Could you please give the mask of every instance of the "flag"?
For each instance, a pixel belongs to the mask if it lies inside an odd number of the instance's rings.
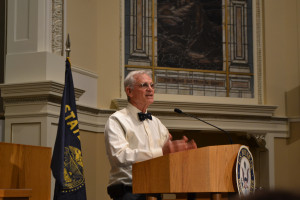
[[[58,127],[57,134],[52,157],[51,166],[52,171],[55,181],[54,200],[86,200],[86,194],[85,181],[83,173],[83,163],[82,159],[81,146],[76,106],[73,81],[72,77],[71,66],[69,58],[66,59],[65,82],[64,90],[62,98],[59,122]]]

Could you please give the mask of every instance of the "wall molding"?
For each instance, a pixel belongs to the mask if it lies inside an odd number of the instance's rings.
[[[64,88],[63,84],[52,81],[42,81],[38,82],[18,83],[4,84],[0,84],[1,94],[2,97],[5,103],[15,102],[19,102],[20,103],[24,101],[39,101],[45,98],[51,99],[51,97],[54,99],[58,97],[60,97],[61,98]],[[75,93],[75,97],[77,101],[84,92],[84,90],[76,88],[74,89]]]
[[[277,106],[269,105],[255,105],[235,104],[213,103],[191,102],[167,101],[156,101],[149,107],[149,111],[156,111],[173,112],[174,108],[179,108],[188,113],[210,114],[227,115],[253,116],[263,116],[268,117],[273,116],[274,112],[277,108]],[[113,102],[116,108],[119,109],[126,107],[127,103],[127,99],[114,99]]]

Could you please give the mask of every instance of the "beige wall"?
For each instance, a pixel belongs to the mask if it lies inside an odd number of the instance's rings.
[[[67,33],[70,33],[71,39],[71,58],[72,64],[97,74],[99,78],[98,83],[98,108],[110,108],[111,100],[120,97],[120,46],[120,1],[92,0],[87,1],[77,0],[67,1]],[[299,49],[300,39],[300,2],[296,0],[265,0],[265,22],[265,43],[264,94],[265,104],[270,105],[278,105],[275,116],[286,116],[286,92],[290,91],[300,86],[300,70],[299,65],[300,53]],[[108,175],[109,165],[106,158],[104,149],[103,134],[95,133],[82,132],[82,146],[84,155],[85,171],[87,182],[88,197],[92,199],[103,199],[107,198],[105,189],[108,179]],[[295,188],[300,188],[299,178],[299,171],[296,178],[293,177],[292,171],[297,171],[295,167],[300,165],[300,161],[297,157],[300,149],[300,144],[299,137],[289,139],[275,138],[275,173],[276,187]],[[299,128],[292,133],[299,135]],[[299,107],[299,103],[294,105]]]
[[[70,35],[71,47],[71,51],[70,56],[72,65],[76,65],[77,66],[98,74],[99,70],[98,69],[97,56],[99,55],[99,51],[97,48],[98,35],[97,24],[98,24],[97,17],[97,0],[82,1],[78,0],[67,1],[67,28],[66,33]]]
[[[300,173],[299,169],[300,161],[299,157],[300,147],[300,122],[290,122],[290,136],[288,139],[278,138],[275,141],[275,156],[276,154],[275,161],[275,182],[276,188],[291,190],[297,192],[299,191],[300,185]]]
[[[299,51],[298,40],[300,35],[298,30],[299,20],[299,15],[297,15],[297,7],[300,8],[296,0],[287,0],[283,1],[279,0],[265,0],[265,59],[266,63],[265,68],[265,104],[278,105],[276,113],[277,116],[285,116],[285,92],[299,86]]]
[[[120,17],[119,13],[120,9],[120,5],[119,1],[89,0],[90,1],[72,0],[67,2],[67,31],[70,35],[71,41],[71,58],[72,64],[95,73],[99,76],[98,87],[98,108],[109,108],[112,99],[120,97],[120,61],[119,57],[120,53]]]
[[[99,24],[98,28],[99,34],[97,45],[99,50],[98,61],[100,71],[99,72],[99,83],[98,104],[100,108],[109,108],[111,103],[112,99],[120,97],[120,57],[119,59],[120,51],[120,13],[119,15],[120,7],[120,1],[110,1],[100,0],[98,7],[98,20]]]
[[[300,174],[299,167],[300,161],[299,157],[300,147],[300,140],[298,135],[298,139],[294,141],[290,141],[294,139],[276,139],[275,142],[276,147],[275,152],[276,156],[275,161],[275,184],[276,188],[283,189],[291,190],[295,192],[299,192],[300,184],[300,178],[299,180]],[[300,130],[298,128],[298,134]]]
[[[300,12],[300,1],[294,0],[287,0],[283,1],[279,0],[265,0],[265,104],[274,105],[279,105],[275,115],[279,116],[300,116],[299,104],[300,69],[299,65],[300,53],[299,49],[300,35]],[[294,190],[298,190],[300,187],[300,174],[298,169],[297,169],[300,164],[299,154],[300,150],[300,140],[299,135],[300,133],[299,122],[295,122],[290,128],[290,138],[275,138],[275,187]],[[288,93],[288,99],[286,99],[286,93]]]
[[[83,157],[84,167],[84,175],[86,180],[87,198],[90,199],[99,199],[104,200],[109,198],[106,191],[109,175],[110,166],[105,154],[104,136],[103,133],[95,133],[91,132],[81,131],[81,141]]]

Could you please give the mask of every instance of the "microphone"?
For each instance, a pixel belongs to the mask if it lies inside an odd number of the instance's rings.
[[[232,143],[232,139],[229,133],[226,131],[212,124],[210,124],[210,123],[203,120],[193,115],[186,113],[181,110],[177,108],[176,109],[175,107],[174,112],[181,114],[185,114],[184,115],[194,118],[203,122],[213,127],[214,127],[219,130],[225,133],[225,135],[226,133],[229,139],[230,143],[230,144],[234,144]]]

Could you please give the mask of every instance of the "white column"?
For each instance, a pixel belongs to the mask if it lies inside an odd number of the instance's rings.
[[[15,83],[30,82],[50,80],[63,83],[64,77],[64,56],[53,53],[54,38],[58,38],[59,34],[62,42],[64,37],[63,31],[59,33],[52,31],[54,22],[59,21],[59,17],[52,11],[52,0],[9,0],[8,2],[7,19],[7,51],[5,71],[5,83]],[[63,21],[64,17],[60,16],[61,20],[60,27],[63,30]],[[63,47],[64,44],[59,44]]]
[[[54,143],[56,134],[53,127],[47,125],[50,124],[55,124],[58,120],[60,101],[59,99],[62,93],[61,87],[63,87],[65,71],[64,38],[64,23],[65,18],[64,5],[64,0],[9,0],[7,3],[7,50],[4,79],[4,83],[0,86],[4,102],[5,116],[5,133],[2,139],[7,142],[35,145],[52,147]],[[57,98],[53,103],[53,98]]]

